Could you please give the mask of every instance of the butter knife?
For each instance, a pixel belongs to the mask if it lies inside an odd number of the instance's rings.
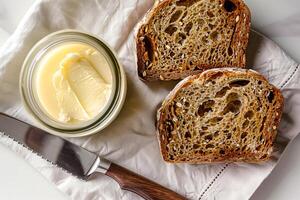
[[[0,131],[20,144],[35,152],[40,156],[55,165],[64,169],[74,175],[82,179],[87,180],[91,174],[98,173],[102,173],[114,179],[119,184],[122,189],[133,192],[148,200],[165,200],[169,199],[176,200],[184,200],[185,198],[174,192],[164,187],[126,169],[105,159],[100,157],[96,154],[69,142],[57,136],[52,135],[40,129],[4,114],[0,113]]]

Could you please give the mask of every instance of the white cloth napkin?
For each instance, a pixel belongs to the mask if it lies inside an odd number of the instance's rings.
[[[299,65],[286,55],[278,46],[268,39],[254,32],[251,33],[250,45],[248,53],[248,65],[264,74],[272,83],[281,88],[285,98],[285,108],[274,155],[270,161],[262,164],[245,164],[241,163],[205,165],[173,164],[168,164],[163,161],[160,154],[155,132],[155,115],[157,106],[174,86],[174,82],[164,83],[160,82],[148,83],[141,82],[137,77],[135,51],[134,28],[154,2],[147,0],[87,0],[83,1],[67,0],[47,0],[36,2],[26,15],[14,33],[5,44],[0,51],[0,111],[31,123],[35,124],[24,110],[21,104],[18,89],[19,74],[22,63],[27,53],[34,44],[43,37],[52,32],[64,29],[76,29],[89,32],[97,35],[109,43],[117,53],[120,61],[124,67],[128,78],[128,93],[124,107],[116,120],[108,127],[100,133],[92,136],[78,139],[72,139],[71,141],[127,168],[167,187],[191,199],[207,199],[238,200],[249,199],[252,194],[274,167],[287,144],[297,135],[300,129],[299,117],[300,109],[300,78]],[[21,155],[48,179],[54,183],[63,192],[67,194],[74,200],[111,200],[133,200],[141,198],[132,193],[120,190],[119,186],[111,179],[103,175],[99,175],[87,182],[79,180],[67,173],[43,160],[34,154],[15,143],[5,136],[1,134],[0,138],[1,142]]]

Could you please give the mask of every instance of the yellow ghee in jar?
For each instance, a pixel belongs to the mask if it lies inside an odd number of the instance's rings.
[[[53,48],[43,56],[39,62],[36,74],[36,94],[40,103],[42,108],[56,121],[64,123],[77,123],[91,120],[97,116],[106,106],[110,97],[112,89],[112,75],[109,64],[103,54],[91,46],[90,45],[78,42],[67,43],[63,43]]]

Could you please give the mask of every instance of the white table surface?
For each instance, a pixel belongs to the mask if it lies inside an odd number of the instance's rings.
[[[251,10],[252,16],[252,27],[275,41],[293,58],[300,64],[300,0],[245,0]],[[69,198],[57,190],[55,186],[44,178],[22,159],[0,144],[0,199],[7,200],[41,200],[66,200]],[[288,199],[292,200],[300,199],[300,191],[299,187],[300,177],[300,135],[287,148],[279,163],[271,174],[258,189],[250,200],[281,200]],[[10,34],[12,34],[21,19],[34,0],[0,0],[0,46],[6,41]]]

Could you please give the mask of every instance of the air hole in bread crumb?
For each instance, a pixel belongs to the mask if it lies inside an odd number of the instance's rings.
[[[261,85],[262,83],[263,82],[259,80],[258,83],[258,85]]]
[[[148,54],[148,57],[151,62],[153,61],[153,46],[151,41],[149,37],[147,36],[145,36],[143,42],[144,42],[145,50]]]
[[[207,44],[208,42],[207,38],[206,37],[202,37],[201,40],[203,43],[203,44]]]
[[[219,131],[216,131],[213,135],[214,137],[218,137],[219,135]]]
[[[210,118],[209,123],[215,124],[219,122],[224,118],[222,117],[215,117],[211,119]]]
[[[259,151],[261,150],[262,145],[260,145],[256,147],[256,150]]]
[[[248,146],[243,146],[242,149],[242,151],[245,151],[247,147]]]
[[[231,47],[229,47],[227,51],[228,52],[228,56],[232,56],[233,55],[233,51]]]
[[[259,140],[260,141],[264,140],[263,139],[263,135],[260,135]]]
[[[248,127],[249,125],[249,120],[245,120],[242,125],[243,130],[244,129]]]
[[[223,87],[220,91],[217,92],[215,96],[216,98],[220,98],[224,96],[225,96],[226,93],[230,88],[226,86],[227,87]]]
[[[224,7],[224,9],[228,12],[234,12],[232,11],[236,10],[237,7],[236,6],[233,2],[229,0],[225,0]]]
[[[201,146],[199,144],[193,144],[193,149],[197,149]]]
[[[202,102],[204,103],[200,105],[198,109],[198,114],[201,118],[202,117],[207,113],[213,111],[213,109],[212,108],[215,103],[215,101],[211,100],[207,100],[209,101]]]
[[[209,141],[213,139],[213,136],[211,134],[206,136],[205,135],[204,139]]]
[[[206,133],[207,132],[199,131],[199,133],[200,137],[205,135]]]
[[[174,125],[172,121],[171,120],[167,120],[165,126],[167,132],[169,133],[173,131],[174,127]]]
[[[238,113],[240,109],[242,104],[240,100],[239,99],[239,95],[236,93],[230,93],[227,97],[227,104],[222,113],[225,114],[229,113],[230,112],[234,113],[234,114]]]
[[[226,114],[230,112],[235,114],[239,112],[240,109],[242,104],[240,100],[235,100],[230,102],[229,102],[224,109],[223,114]]]
[[[247,135],[249,133],[243,132],[241,135],[241,139],[244,139]]]
[[[253,111],[247,111],[244,116],[244,117],[248,119],[252,119],[254,115]]]
[[[214,145],[212,144],[207,144],[206,147],[207,149],[212,148],[214,148]]]
[[[265,154],[259,159],[264,159],[269,155]]]
[[[205,23],[204,19],[201,18],[197,20],[198,24],[198,26],[202,27]]]
[[[191,139],[191,137],[192,137],[190,132],[188,130],[185,134],[185,138],[187,139]]]
[[[229,84],[231,88],[232,87],[242,87],[248,85],[250,81],[248,80],[236,80],[234,81],[233,81]]]
[[[208,25],[211,30],[213,30],[216,26],[210,23]],[[215,31],[216,33],[218,32],[216,31]]]
[[[176,42],[182,45],[183,43],[186,39],[186,35],[183,33],[178,33],[178,35],[176,37]]]
[[[192,30],[193,25],[193,24],[194,23],[190,22],[185,26],[184,30],[187,34],[188,36],[190,33],[191,28]]]
[[[184,104],[185,107],[189,107],[190,105],[191,104],[187,101],[185,101]]]
[[[175,26],[171,24],[171,25],[168,26],[165,30],[165,32],[171,36],[177,31],[177,27],[175,27]]]
[[[172,57],[176,56],[175,55],[175,54],[172,50],[170,53],[171,58]]]
[[[224,150],[220,150],[219,152],[222,156],[223,154],[224,156],[225,152]]]
[[[172,160],[174,160],[174,156],[173,155],[169,155],[169,159]]]
[[[221,38],[220,34],[216,31],[215,31],[211,33],[210,36],[211,40],[216,41],[222,40],[221,39]]]
[[[207,11],[207,16],[211,18],[215,17],[214,16],[214,13],[210,11]]]
[[[274,92],[272,91],[270,91],[267,97],[267,98],[270,104],[271,103],[272,103],[274,99]]]
[[[182,13],[182,11],[180,10],[178,10],[171,16],[169,24],[170,23],[177,21],[180,17]]]
[[[266,116],[265,115],[262,121],[262,124],[260,128],[260,132],[264,129],[264,125],[266,120]]]

